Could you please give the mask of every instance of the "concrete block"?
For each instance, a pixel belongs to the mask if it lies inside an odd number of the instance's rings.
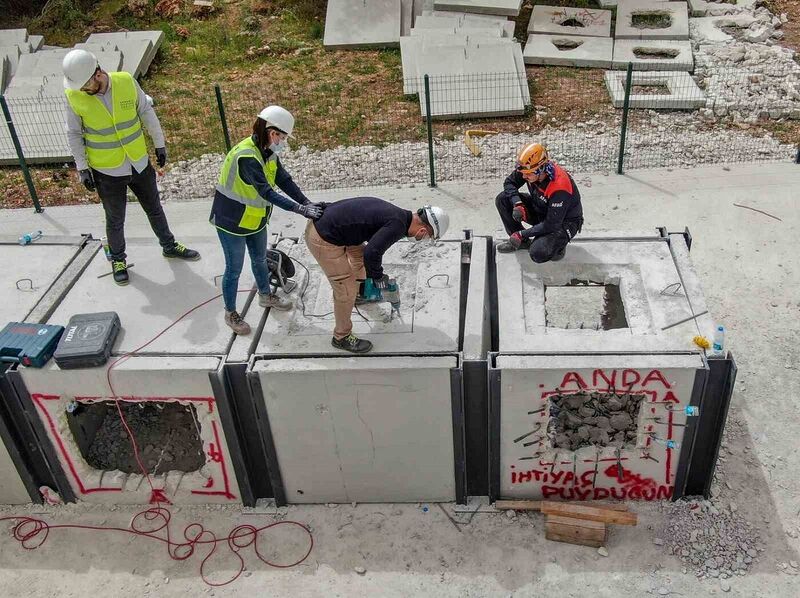
[[[19,45],[13,45],[11,46],[4,46],[0,47],[0,59],[5,59],[8,64],[8,79],[10,80],[16,72],[22,52]]]
[[[498,26],[479,27],[481,26],[448,27],[432,26],[428,23],[424,23],[410,31],[410,37],[428,37],[442,35],[457,35],[478,37],[503,38],[503,29]]]
[[[117,46],[124,45],[129,42],[151,43],[151,47],[142,64],[142,71],[146,73],[157,52],[164,40],[165,36],[164,32],[160,30],[154,30],[152,31],[134,31],[110,33],[94,33],[89,36],[86,43],[100,43]]]
[[[414,0],[401,0],[401,36],[407,36],[413,26],[414,16],[413,12],[414,4]]]
[[[751,8],[755,7],[757,0],[737,0],[733,2],[728,1],[724,2],[716,2],[705,0],[687,0],[690,11],[690,15],[694,17],[711,16],[716,16],[739,13]]]
[[[434,7],[436,10],[451,11],[460,11],[465,12],[508,16],[515,17],[519,15],[520,9],[522,4],[522,0],[434,0]]]
[[[154,238],[127,240],[128,263],[137,264],[130,269],[131,282],[127,287],[118,287],[109,276],[97,278],[110,272],[110,266],[102,251],[97,255],[52,316],[51,321],[65,323],[73,314],[87,311],[86,306],[92,306],[92,311],[115,311],[120,314],[122,329],[113,349],[116,354],[129,352],[144,344],[180,317],[187,310],[187,304],[179,297],[192,297],[194,304],[220,294],[218,276],[224,271],[224,259],[217,240],[209,237],[182,240],[189,246],[199,251],[202,256],[200,261],[188,263],[164,259],[160,247]],[[194,312],[145,349],[139,354],[225,355],[234,336],[223,320],[223,305],[220,297],[210,305]],[[249,288],[253,283],[252,275],[246,266],[240,280],[240,288]],[[240,293],[239,300],[240,307],[245,303],[246,295]],[[134,203],[128,209],[140,209]]]
[[[431,52],[421,55],[418,65],[420,76],[426,71],[430,76],[431,108],[433,118],[470,118],[519,115],[524,113],[525,101],[513,49],[509,43],[508,44],[479,45],[467,48],[441,48],[435,55]],[[420,107],[423,118],[427,116],[426,104],[424,93],[420,95]]]
[[[525,62],[521,45],[515,42],[511,43],[517,74],[517,78],[525,106],[531,106],[531,98]]]
[[[615,39],[689,39],[688,10],[686,2],[661,2],[657,0],[619,0],[616,16]],[[665,27],[637,23],[637,19],[644,17],[655,18],[663,15]]]
[[[673,495],[686,421],[685,408],[690,403],[697,373],[705,368],[701,354],[689,355],[656,354],[524,356],[498,355],[495,366],[501,372],[500,405],[500,494],[503,498],[569,500],[597,500],[608,499],[653,501],[670,499]],[[635,436],[618,447],[604,443],[589,444],[575,450],[556,446],[548,433],[553,397],[570,396],[591,398],[592,393],[617,393],[621,387],[641,401],[635,421]],[[675,447],[667,447],[665,439],[673,440]]]
[[[71,153],[68,147],[63,123],[65,119],[65,106],[60,74],[35,78],[24,77],[18,74],[12,81],[5,93],[24,155],[29,163],[44,163],[71,160]],[[5,124],[0,127],[0,165],[17,165],[19,160]]]
[[[382,47],[398,47],[401,30],[401,9],[400,0],[372,0],[368,3],[361,0],[329,0],[327,8],[324,38],[323,42],[325,47],[331,49]]]
[[[523,55],[526,64],[555,65],[583,67],[610,68],[612,63],[613,43],[612,38],[568,36],[557,34],[531,34],[528,38]]]
[[[391,316],[391,307],[384,302],[358,306],[362,316],[353,313],[353,333],[373,341],[374,347],[371,354],[424,353],[456,351],[458,346],[460,266],[460,242],[444,241],[426,249],[409,242],[398,242],[387,251],[383,259],[384,268],[389,275],[397,278],[401,293],[401,319]],[[295,297],[293,309],[285,312],[272,311],[267,315],[262,334],[253,350],[256,355],[341,355],[340,351],[330,345],[334,324],[332,312],[332,291],[329,283],[304,244],[300,243],[286,249],[292,259],[305,265],[310,273],[310,278],[302,267],[298,267],[296,279],[302,299]],[[430,277],[439,274],[448,284],[427,286]]]
[[[612,11],[606,10],[535,5],[528,26],[528,33],[538,33],[585,36],[610,37]]]
[[[151,475],[153,484],[172,504],[241,503],[239,488],[232,460],[232,449],[228,444],[209,376],[219,368],[220,358],[207,356],[187,357],[162,355],[155,357],[133,357],[115,367],[112,378],[114,387],[112,392],[107,379],[107,366],[61,371],[52,361],[43,368],[22,368],[22,378],[32,398],[35,412],[44,428],[75,494],[80,501],[119,504],[149,504],[155,501],[153,493],[141,474],[99,470],[91,466],[82,455],[66,416],[66,405],[73,401],[85,406],[117,396],[126,403],[166,403],[182,405],[192,409],[206,462],[197,470],[168,472],[166,463],[157,474]],[[121,313],[125,327],[125,315]]]
[[[630,97],[630,107],[635,108],[685,110],[693,110],[705,106],[706,98],[705,92],[700,89],[688,73],[676,71],[641,71],[633,74],[633,87],[644,87],[667,88],[654,92],[633,90]],[[615,107],[621,108],[624,103],[626,73],[617,71],[605,73],[605,81]]]
[[[120,69],[129,73],[136,78],[140,77],[146,73],[149,67],[150,61],[148,57],[155,53],[152,50],[152,43],[148,40],[146,41],[130,41],[120,42],[117,46],[122,55],[122,63]]]
[[[299,358],[288,360],[257,360],[252,371],[260,380],[287,500],[291,503],[316,503],[452,501],[455,497],[453,435],[450,370],[458,365],[456,357]]]
[[[625,237],[601,239],[583,238],[579,236],[568,245],[565,258],[557,263],[535,264],[525,252],[496,255],[498,280],[504,281],[498,291],[499,346],[501,352],[567,353],[607,352],[636,353],[697,350],[692,341],[693,334],[687,335],[685,330],[663,329],[700,311],[696,306],[704,303],[699,288],[691,289],[689,295],[669,296],[659,293],[663,288],[681,279],[682,275],[694,271],[686,255],[675,261],[666,242],[658,238],[648,241],[628,241]],[[623,310],[625,327],[596,330],[585,326],[585,314],[578,301],[563,314],[548,313],[546,299],[549,288],[561,289],[574,279],[585,280],[616,287]],[[551,326],[553,319],[570,320],[570,328]],[[666,73],[634,73],[635,77],[664,75]],[[704,327],[701,334],[713,334],[713,326]],[[690,77],[685,73],[677,73],[683,77]]]
[[[503,28],[504,37],[513,38],[515,29],[515,22],[506,17],[494,15],[432,10],[423,12],[423,16],[446,17],[455,17],[459,19],[460,26],[465,27],[482,27],[498,25]]]
[[[26,43],[28,39],[27,29],[2,29],[0,32],[0,46],[7,46]]]
[[[629,62],[633,64],[634,70],[652,70],[693,71],[694,65],[691,42],[687,40],[614,40],[613,69],[626,69]]]
[[[741,14],[721,16],[709,16],[689,19],[692,34],[692,38],[695,43],[713,43],[734,41],[734,37],[722,29],[725,28],[736,28],[745,30],[758,21],[752,14]]]
[[[39,51],[43,48],[44,44],[44,36],[38,35],[32,35],[28,37],[28,41],[30,44],[33,52]]]

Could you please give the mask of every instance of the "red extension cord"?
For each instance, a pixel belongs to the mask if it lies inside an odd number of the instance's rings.
[[[239,551],[252,545],[256,557],[265,564],[277,568],[289,568],[299,565],[307,559],[314,546],[313,536],[308,528],[299,522],[288,520],[279,521],[260,527],[241,525],[232,529],[228,535],[220,538],[197,522],[190,523],[183,529],[183,542],[172,541],[170,530],[171,512],[167,506],[162,506],[158,500],[161,493],[155,491],[151,478],[141,460],[138,446],[134,436],[126,421],[121,408],[121,401],[116,394],[111,378],[111,370],[152,343],[193,312],[219,298],[221,293],[191,308],[145,344],[113,361],[107,369],[107,381],[121,421],[131,441],[136,462],[147,481],[156,500],[156,505],[134,515],[128,528],[68,524],[62,525],[50,525],[41,519],[27,516],[15,516],[1,517],[0,521],[15,521],[10,534],[27,550],[34,550],[45,544],[51,529],[72,529],[105,532],[120,532],[148,538],[166,544],[169,557],[178,562],[192,557],[197,546],[210,546],[209,550],[200,563],[199,571],[202,580],[210,586],[218,587],[232,583],[244,572],[245,562]],[[265,558],[260,552],[258,546],[258,533],[280,525],[298,526],[309,536],[309,548],[298,561],[286,564],[275,563]],[[226,541],[229,548],[239,561],[239,569],[231,578],[221,582],[212,582],[205,575],[206,563],[216,551],[218,544]],[[251,289],[237,291],[250,293]]]

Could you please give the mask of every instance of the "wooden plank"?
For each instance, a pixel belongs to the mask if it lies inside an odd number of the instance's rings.
[[[570,503],[560,503],[549,501],[542,501],[541,507],[541,511],[546,514],[580,519],[606,523],[610,524],[629,525],[633,526],[637,525],[638,517],[636,513],[605,508],[595,507]]]
[[[604,523],[554,515],[548,515],[545,524],[546,533],[545,537],[549,540],[595,547],[604,546],[606,538],[606,527]]]
[[[494,503],[496,508],[502,510],[518,510],[522,511],[527,510],[540,510],[541,501],[525,500],[498,500]]]

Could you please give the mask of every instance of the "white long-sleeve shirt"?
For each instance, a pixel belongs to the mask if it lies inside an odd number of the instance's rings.
[[[66,129],[68,142],[78,171],[89,168],[86,152],[83,126],[81,117],[75,113],[68,101],[65,99],[67,107],[66,114]],[[147,97],[137,82],[133,80],[137,91],[137,113],[144,127],[149,134],[156,148],[165,147],[165,141],[163,131],[154,110]],[[146,156],[133,164],[126,156],[123,164],[116,168],[110,169],[96,169],[100,172],[109,176],[127,176],[131,174],[133,167],[139,174],[146,168],[150,158]],[[108,87],[105,93],[96,95],[110,113],[113,113],[111,77],[108,81]]]

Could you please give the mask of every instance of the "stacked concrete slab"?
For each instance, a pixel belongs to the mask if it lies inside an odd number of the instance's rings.
[[[684,40],[689,38],[688,13],[688,7],[686,2],[664,2],[657,0],[620,0],[617,7],[615,34],[615,39],[639,39]],[[633,21],[635,16],[650,16],[664,15],[670,20],[667,27],[647,27],[637,26]]]
[[[635,70],[656,70],[693,71],[694,65],[692,48],[690,40],[616,40],[614,44],[613,69],[626,69],[629,62]]]
[[[62,66],[63,57],[72,49],[45,46],[43,36],[29,36],[26,29],[0,31],[0,91],[6,96],[26,160],[34,163],[64,161],[72,159],[63,126],[65,115]],[[97,33],[90,35],[85,43],[76,44],[75,48],[87,49],[96,55],[101,67],[107,71],[125,71],[138,78],[147,72],[165,36],[162,31],[133,31],[113,33]],[[0,164],[15,164],[18,160],[7,128],[4,124],[0,129]]]
[[[535,6],[528,25],[529,34],[524,53],[525,64],[610,68],[612,61],[613,41],[610,37],[612,11],[577,8],[544,6]]]
[[[464,118],[513,115],[522,114],[531,102],[521,47],[513,39],[514,23],[501,16],[440,11],[423,10],[416,19],[409,35],[400,38],[404,80],[404,94],[420,94],[420,109],[423,117],[428,116],[424,89],[424,76],[429,75],[431,112],[434,118]]]
[[[453,11],[514,17],[518,16],[522,4],[522,0],[434,0],[434,7],[436,10]]]
[[[341,49],[397,47],[403,26],[402,21],[405,15],[406,19],[413,14],[413,5],[410,11],[407,2],[401,3],[401,0],[328,0],[323,43],[327,49]]]

